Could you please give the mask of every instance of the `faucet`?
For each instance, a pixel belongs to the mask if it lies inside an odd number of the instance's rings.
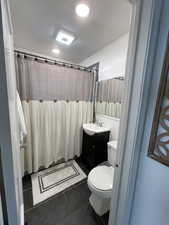
[[[100,121],[96,120],[96,124],[101,127],[103,127],[104,123]]]

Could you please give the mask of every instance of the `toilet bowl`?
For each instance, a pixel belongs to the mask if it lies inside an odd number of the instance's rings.
[[[110,208],[110,202],[113,185],[114,171],[115,161],[116,157],[117,141],[110,141],[112,142],[108,142],[108,161],[109,165],[100,165],[92,169],[89,173],[87,183],[88,181],[88,186],[91,192],[91,197],[90,195],[89,201],[92,207],[96,213],[100,216],[101,216],[107,212]]]

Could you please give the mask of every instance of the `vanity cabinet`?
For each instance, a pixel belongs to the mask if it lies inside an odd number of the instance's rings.
[[[107,161],[107,143],[109,140],[110,131],[103,132],[94,134],[95,135],[88,135],[84,130],[83,132],[83,136],[82,149],[82,153],[81,158],[84,164],[90,169],[94,168],[95,167],[99,164],[105,161]]]

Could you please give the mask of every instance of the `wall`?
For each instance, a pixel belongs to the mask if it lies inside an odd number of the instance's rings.
[[[130,225],[169,225],[169,178],[169,167],[163,165],[148,157],[147,154],[152,123],[155,106],[159,83],[163,62],[164,55],[166,44],[167,37],[169,29],[169,16],[168,12],[169,8],[169,0],[164,0],[163,2],[164,6],[159,27],[160,27],[158,40],[157,51],[155,60],[154,65],[154,69],[152,73],[152,83],[150,89],[149,97],[149,101],[147,105],[147,116],[145,125],[143,138],[142,145],[142,149],[137,180],[132,213],[131,216]]]
[[[106,115],[97,114],[96,117],[96,121],[100,122],[102,123],[104,127],[109,128],[111,133],[110,134],[110,141],[114,140],[118,140],[119,128],[120,123],[120,119],[115,117],[106,116]]]
[[[80,63],[85,66],[89,66],[97,62],[100,62],[100,67],[99,78],[100,80],[113,78],[114,77],[121,76],[125,76],[125,67],[126,63],[127,51],[128,45],[129,33],[126,33],[126,34],[122,36],[116,40],[93,55],[84,60],[84,61]]]

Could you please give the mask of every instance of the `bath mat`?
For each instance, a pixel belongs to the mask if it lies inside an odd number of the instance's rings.
[[[74,160],[72,160],[65,163],[60,164],[45,170],[32,175],[31,177],[32,183],[33,200],[33,204],[35,205],[43,201],[60,192],[77,183],[86,178],[86,175]]]

